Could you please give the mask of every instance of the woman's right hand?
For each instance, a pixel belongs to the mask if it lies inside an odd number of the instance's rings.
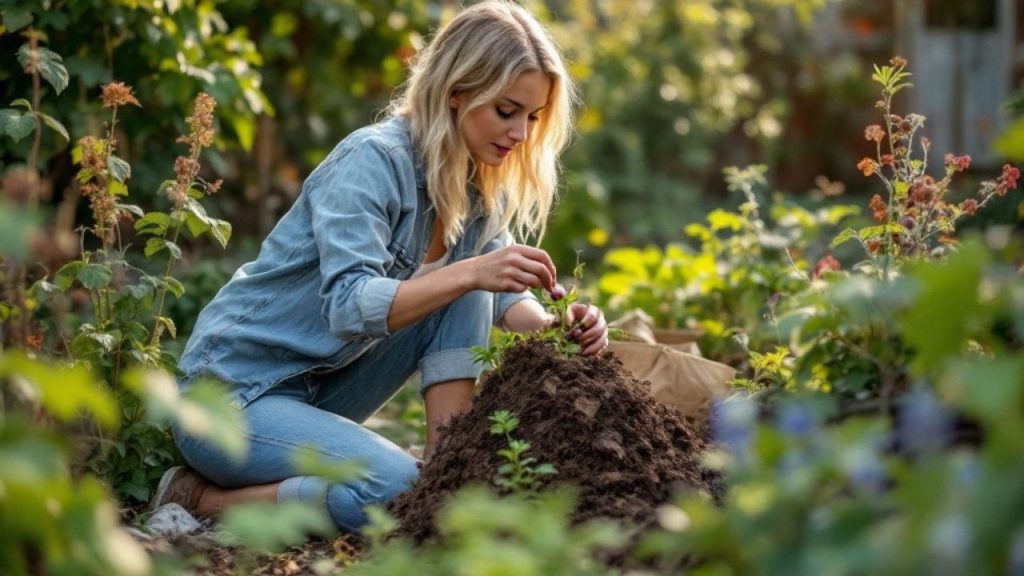
[[[472,288],[494,292],[522,292],[530,288],[542,288],[551,291],[556,283],[556,269],[549,255],[544,250],[524,245],[514,244],[465,261],[470,265]]]

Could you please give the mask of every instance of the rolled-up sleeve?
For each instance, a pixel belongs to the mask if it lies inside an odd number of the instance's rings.
[[[527,290],[522,292],[496,292],[494,300],[494,306],[493,325],[498,326],[504,329],[505,327],[502,321],[507,310],[514,304],[522,300],[527,299],[537,300],[531,291]],[[486,243],[479,252],[485,254],[510,245],[514,243],[512,236],[506,231],[501,231],[496,237]]]
[[[352,149],[324,162],[306,183],[311,213],[312,231],[319,254],[322,310],[332,333],[344,340],[355,340],[388,336],[387,318],[400,281],[386,276],[393,258],[388,249],[392,236],[392,218],[400,201],[400,185],[392,160],[386,150],[370,139],[354,144]]]

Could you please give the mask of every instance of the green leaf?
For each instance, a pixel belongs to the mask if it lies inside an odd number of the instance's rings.
[[[173,277],[169,276],[165,276],[163,279],[167,290],[177,298],[180,299],[185,292],[185,288],[183,284]]]
[[[176,326],[171,318],[162,316],[158,316],[156,319],[157,322],[165,327],[167,332],[171,335],[172,338],[176,338]]]
[[[151,212],[146,214],[136,221],[134,225],[136,231],[142,234],[161,236],[165,233],[171,222],[170,216],[162,212]]]
[[[33,16],[31,12],[23,8],[17,7],[8,7],[3,9],[3,23],[7,33],[15,32],[31,24],[33,20]]]
[[[108,429],[117,428],[119,419],[117,404],[107,388],[99,383],[85,364],[66,365],[45,363],[39,360],[29,358],[18,352],[12,352],[0,357],[0,375],[5,377],[18,376],[36,391],[43,406],[49,413],[66,422],[74,421],[83,412],[91,414],[100,425]]]
[[[706,217],[712,231],[716,231],[726,229],[736,231],[740,230],[743,226],[744,221],[742,217],[734,213],[719,209],[715,209]]]
[[[107,190],[110,195],[115,196],[128,196],[128,190],[127,186],[123,183],[115,179],[110,179],[107,184]]]
[[[77,277],[84,287],[90,290],[96,290],[107,287],[110,283],[112,279],[112,272],[107,265],[90,263],[80,270]]]
[[[144,255],[147,259],[160,252],[166,247],[165,240],[161,237],[154,237],[147,240],[144,250]]]
[[[831,243],[831,247],[834,248],[852,239],[857,237],[857,233],[854,229],[850,228],[846,228],[841,232],[833,239]]]
[[[46,302],[51,296],[62,292],[59,286],[53,283],[42,280],[37,280],[28,291],[31,297],[40,302]]]
[[[62,290],[67,291],[72,285],[74,281],[78,276],[79,272],[85,267],[86,263],[81,260],[76,260],[66,264],[60,268],[54,277],[54,283]]]
[[[951,368],[940,383],[940,388],[955,401],[957,405],[964,406],[973,414],[997,426],[1011,420],[1020,420],[1019,409],[1024,398],[1024,388],[1021,384],[1024,373],[1024,357],[1018,356],[987,358],[957,363]]]
[[[136,205],[127,204],[123,204],[116,204],[116,208],[130,213],[134,216],[138,218],[143,218],[145,214],[142,208]]]
[[[1024,161],[1024,118],[1018,118],[1008,127],[1004,133],[997,137],[993,143],[993,148],[1002,156],[1007,160],[1014,162],[1020,162]]]
[[[303,446],[298,448],[292,453],[291,458],[296,474],[304,476],[315,476],[331,483],[349,483],[360,479],[364,477],[365,464],[355,460],[339,460],[327,457],[320,451],[311,446]]]
[[[127,162],[115,155],[111,154],[108,158],[107,163],[107,167],[112,177],[120,182],[123,182],[131,177],[131,167]]]
[[[224,248],[226,248],[232,234],[232,225],[226,221],[218,219],[211,219],[212,225],[210,233],[219,244]]]
[[[66,142],[70,142],[70,138],[67,129],[58,121],[50,115],[40,112],[36,112],[36,114],[42,122],[63,137]]]
[[[170,240],[166,240],[164,243],[166,247],[170,253],[172,258],[176,260],[180,260],[182,256],[182,252],[179,246]]]
[[[901,200],[906,198],[909,190],[909,183],[901,180],[894,183],[893,187],[894,191],[894,195],[896,199]]]
[[[30,112],[24,113],[14,109],[9,108],[0,110],[0,134],[5,134],[17,142],[32,133],[35,127],[35,120]]]
[[[233,506],[226,511],[221,520],[221,525],[227,533],[227,543],[234,545],[240,544],[248,547],[267,552],[280,552],[291,546],[305,542],[310,533],[328,537],[333,535],[336,531],[324,508],[300,501],[293,500],[280,503],[268,503],[262,502]]]
[[[16,107],[22,107],[29,111],[33,109],[31,104],[28,100],[23,98],[15,99],[11,104],[11,106]]]
[[[69,77],[68,73],[62,62],[62,56],[44,47],[38,46],[35,51],[37,68],[42,78],[52,85],[59,95],[68,85]],[[19,48],[17,55],[18,61],[27,73],[31,57],[31,46],[26,43]]]
[[[982,311],[978,293],[982,268],[989,259],[988,251],[978,241],[971,241],[964,244],[961,250],[943,264],[923,264],[912,270],[910,276],[919,282],[920,288],[907,314],[902,320],[902,328],[906,342],[915,352],[911,367],[916,374],[923,375],[933,373],[941,368],[945,362],[960,355],[970,334],[972,323],[979,321]]]
[[[73,339],[71,345],[71,351],[75,357],[82,358],[101,357],[114,351],[117,344],[117,339],[115,335],[109,333],[95,332],[86,332],[76,335]]]

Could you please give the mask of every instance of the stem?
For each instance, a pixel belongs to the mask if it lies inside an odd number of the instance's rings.
[[[32,108],[35,127],[33,143],[28,160],[30,178],[29,205],[30,210],[34,211],[39,201],[40,191],[39,176],[37,170],[38,155],[41,143],[42,126],[38,114],[41,98],[41,84],[38,70],[37,53],[38,42],[35,34],[30,34],[30,60],[29,65],[33,83],[33,99]]]
[[[894,191],[892,186],[886,182],[889,197],[888,204],[886,227],[883,236],[884,240],[883,247],[883,260],[882,279],[887,281],[888,278],[892,244],[892,236],[889,225],[892,221],[894,207],[893,203],[894,197]],[[894,164],[896,159],[894,140],[891,118],[891,106],[892,94],[886,91],[885,97],[885,118],[887,129],[887,136]]]
[[[162,315],[163,308],[167,291],[166,282],[166,278],[170,275],[174,261],[174,256],[169,254],[167,265],[165,269],[159,294],[157,306],[155,311],[154,326],[150,343],[150,346],[155,346],[159,344],[159,336],[160,332],[158,328],[160,322],[159,319]],[[179,209],[178,214],[178,221],[171,240],[172,244],[177,242],[184,220]]]

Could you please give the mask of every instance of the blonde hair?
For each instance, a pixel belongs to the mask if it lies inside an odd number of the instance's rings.
[[[558,157],[567,145],[572,129],[572,108],[576,91],[558,48],[546,29],[525,9],[507,0],[489,0],[466,8],[440,30],[415,60],[408,80],[389,108],[390,114],[408,118],[413,142],[422,154],[425,165],[428,195],[444,225],[445,244],[453,245],[461,235],[471,206],[467,183],[475,177],[487,215],[499,211],[501,229],[510,229],[522,240],[533,234],[538,241],[543,237],[547,218],[557,192],[559,168]],[[469,112],[498,98],[524,72],[542,72],[552,81],[548,102],[528,136],[498,168],[474,162],[461,136],[460,127]],[[449,101],[454,94],[460,94],[461,103],[454,115]]]

